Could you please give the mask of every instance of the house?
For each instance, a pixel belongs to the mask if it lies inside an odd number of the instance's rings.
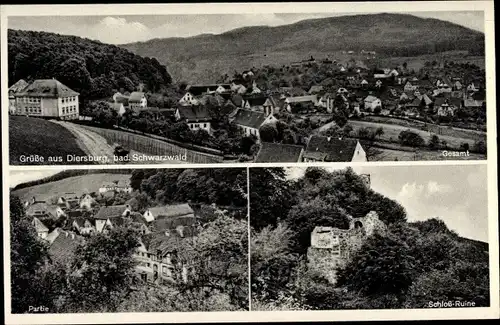
[[[79,93],[71,89],[55,79],[38,79],[35,80],[18,92],[14,93],[16,109],[16,114],[49,118],[56,118],[64,120],[73,120],[79,118]]]
[[[261,163],[270,162],[301,162],[304,150],[303,146],[288,144],[262,142],[259,150],[255,159],[255,162]]]
[[[49,246],[48,252],[51,259],[56,262],[60,263],[62,265],[69,265],[74,258],[77,249],[80,244],[84,241],[82,237],[77,235],[73,232],[67,231],[57,228],[47,236],[46,241],[48,242]]]
[[[174,205],[168,205],[157,207],[153,207],[149,208],[145,211],[143,215],[144,219],[148,222],[152,222],[155,220],[162,218],[172,218],[182,216],[194,216],[194,212],[191,207],[187,204],[178,204]]]
[[[250,94],[258,94],[262,93],[261,89],[259,88],[255,82],[256,81],[253,81]]]
[[[175,115],[176,119],[186,122],[191,130],[194,131],[199,129],[203,129],[209,133],[211,133],[211,121],[212,119],[209,113],[207,108],[204,106],[182,106],[177,108]]]
[[[364,104],[365,110],[373,110],[378,107],[381,107],[382,105],[381,100],[375,96],[369,95],[364,100]]]
[[[15,94],[18,92],[22,91],[28,84],[25,80],[21,79],[15,83],[11,86],[10,86],[8,91],[9,97],[9,113],[12,114],[16,114],[17,110],[16,107],[16,103]]]
[[[310,95],[306,96],[303,96],[289,97],[285,99],[285,107],[288,112],[292,112],[292,107],[293,107],[299,104],[300,105],[306,105],[308,104],[312,106],[316,106],[318,104],[318,100],[317,95]]]
[[[454,115],[454,111],[452,107],[447,104],[449,103],[445,102],[438,107],[437,111],[437,115],[440,116],[452,116]]]
[[[105,206],[101,207],[98,212],[94,217],[95,221],[95,227],[97,232],[102,232],[108,227],[113,227],[123,222],[123,217],[129,216],[132,211],[130,205],[126,204],[125,205],[121,205]]]
[[[407,92],[415,91],[418,87],[418,85],[414,82],[407,81],[405,85],[404,86],[404,91]]]
[[[26,211],[26,215],[29,216],[34,216],[41,217],[45,216],[54,217],[56,216],[51,215],[50,208],[49,210],[49,205],[44,201],[40,201],[36,202],[32,202],[27,206]]]
[[[36,217],[34,217],[32,223],[39,238],[45,239],[48,236],[49,230],[43,223],[41,220]]]
[[[227,93],[232,91],[243,94],[247,91],[245,87],[244,92],[240,92],[242,88],[233,83],[232,85],[226,84],[219,84],[197,85],[190,85],[186,88],[186,92],[184,96],[179,100],[179,104],[183,106],[194,105],[198,105],[200,104],[199,100],[202,95],[220,93]]]
[[[243,99],[241,107],[247,109],[261,111],[268,115],[274,113],[279,104],[277,102],[272,96],[251,96]]]
[[[68,209],[73,209],[78,207],[79,202],[79,198],[77,194],[75,193],[64,193],[63,195],[59,197],[57,201],[57,205],[63,208]]]
[[[104,193],[114,191],[114,192],[118,192],[131,193],[133,190],[131,186],[130,185],[130,181],[126,180],[113,180],[115,181],[111,181],[103,182],[100,188],[99,189],[99,193]]]
[[[264,124],[272,123],[276,123],[277,119],[271,114],[266,116],[265,113],[244,109],[238,109],[232,120],[235,124],[243,130],[245,136],[249,136],[253,135],[260,139],[260,135],[259,130]]]
[[[89,194],[83,194],[80,199],[79,202],[80,209],[91,210],[94,205],[96,204],[96,200]]]
[[[75,231],[81,235],[89,235],[95,232],[96,232],[95,221],[95,219],[84,218],[80,217],[81,218],[72,218],[68,219],[67,223],[70,229],[71,230]]]
[[[309,139],[306,149],[303,155],[304,162],[366,162],[367,160],[366,153],[359,142],[354,139],[347,139],[328,137],[324,136],[312,135]]]
[[[140,245],[136,250],[134,257],[138,263],[136,267],[136,271],[140,279],[146,282],[161,285],[170,284],[179,281],[187,282],[188,270],[189,266],[176,258],[178,248],[181,247],[185,236],[174,230],[172,231],[168,230],[162,233],[152,233],[148,235],[142,236]],[[180,273],[175,271],[180,269]]]
[[[145,95],[144,92],[136,91],[131,93],[128,99],[129,107],[132,111],[133,110],[139,109],[147,107],[147,100]]]

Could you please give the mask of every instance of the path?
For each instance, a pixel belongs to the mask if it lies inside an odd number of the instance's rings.
[[[97,157],[107,157],[107,162],[103,160],[98,161],[101,164],[126,164],[126,162],[114,161],[114,147],[119,144],[114,144],[113,146],[109,145],[106,139],[100,135],[76,124],[70,122],[60,121],[53,121],[69,130],[77,139],[78,144],[87,155]],[[133,162],[131,163],[144,164],[182,164],[188,162],[173,160],[140,160],[142,161]],[[129,150],[129,157],[133,157],[134,154],[141,155],[152,156],[133,150]]]
[[[100,164],[114,164],[114,148],[107,143],[106,139],[73,123],[62,121],[54,121],[52,122],[57,123],[64,127],[74,134],[76,138],[82,149],[87,155],[97,157],[107,157],[107,163],[103,160],[99,160]]]

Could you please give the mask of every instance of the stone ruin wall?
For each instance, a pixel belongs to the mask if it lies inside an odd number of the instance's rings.
[[[336,282],[337,270],[345,266],[348,262],[361,248],[367,237],[377,233],[384,235],[387,230],[385,224],[379,220],[376,212],[372,211],[364,217],[360,218],[352,218],[350,224],[350,229],[347,230],[329,227],[323,227],[322,233],[313,232],[311,235],[311,242],[312,246],[308,249],[307,255],[308,261],[308,267],[321,273],[333,284]],[[319,243],[318,238],[325,238],[326,236],[339,237],[339,245],[314,246]],[[355,228],[353,224],[357,221],[361,222],[363,228]],[[323,241],[328,243],[328,240]]]

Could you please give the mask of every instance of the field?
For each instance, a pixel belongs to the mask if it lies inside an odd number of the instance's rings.
[[[353,127],[353,134],[357,134],[358,130],[362,128],[368,128],[372,130],[376,130],[377,128],[382,127],[384,131],[384,134],[378,140],[395,143],[398,142],[398,137],[401,131],[409,129],[414,132],[418,134],[428,143],[431,138],[435,133],[405,126],[398,125],[394,124],[389,124],[373,122],[357,121],[352,120],[347,123]],[[468,143],[471,148],[472,148],[475,142],[475,139],[470,137],[458,137],[447,135],[437,134],[441,141],[446,141],[448,147],[452,148],[459,149],[462,143]]]
[[[413,57],[398,57],[384,58],[379,60],[380,65],[383,66],[393,67],[398,65],[402,65],[406,61],[408,69],[417,71],[423,67],[426,61],[432,62],[434,60],[438,62],[442,60],[452,61],[456,63],[469,63],[474,64],[478,66],[483,69],[485,68],[485,56],[474,56],[468,55],[467,51],[450,51],[440,53],[424,55]]]
[[[97,174],[93,174],[71,177],[56,181],[17,190],[11,193],[17,195],[23,202],[34,196],[38,200],[45,200],[49,201],[52,197],[69,192],[73,192],[79,195],[85,193],[98,192],[99,189],[103,182],[110,182],[116,180],[129,180],[131,175],[125,174],[112,174],[101,173]]]
[[[458,157],[448,157],[444,155],[442,150],[437,151],[425,150],[419,150],[416,152],[407,151],[390,149],[382,148],[373,148],[372,150],[376,152],[369,159],[369,161],[419,161],[442,160],[479,160],[486,159],[485,155],[476,154],[470,153],[470,156]]]
[[[43,119],[20,116],[11,116],[9,119],[9,151],[10,163],[14,165],[28,164],[32,165],[37,164],[49,165],[59,163],[48,162],[48,157],[53,156],[61,156],[65,158],[67,154],[72,154],[80,156],[84,156],[85,154],[78,144],[77,139],[65,128],[55,123]],[[22,155],[26,156],[33,155],[38,155],[44,157],[44,163],[38,162],[24,163],[19,160]],[[61,162],[64,164],[78,164],[78,162]]]
[[[416,128],[425,131],[429,131],[434,133],[438,135],[445,135],[460,138],[472,139],[477,140],[486,141],[486,132],[475,130],[444,126],[433,124],[407,119],[402,119],[389,117],[379,116],[371,116],[363,118],[363,121],[372,122],[377,122],[381,123],[386,124],[398,125],[410,128]]]

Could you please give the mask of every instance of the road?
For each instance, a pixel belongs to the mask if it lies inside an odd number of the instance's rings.
[[[103,159],[99,160],[98,163],[103,164],[123,164],[126,162],[114,161],[114,147],[119,144],[110,145],[104,137],[74,123],[62,121],[52,121],[64,127],[74,134],[80,147],[87,155],[95,157],[106,157],[107,162]],[[172,160],[150,160],[142,161],[142,160],[135,163],[142,164],[160,164],[164,163],[169,164],[181,164],[187,162]],[[135,154],[142,155],[143,153],[132,150],[130,150],[129,155],[131,157]]]

